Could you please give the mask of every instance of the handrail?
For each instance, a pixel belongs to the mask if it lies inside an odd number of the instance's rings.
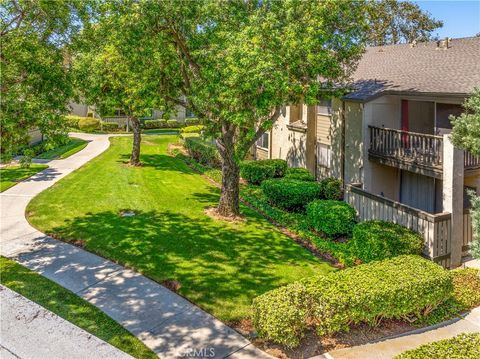
[[[367,127],[381,130],[385,130],[399,133],[409,135],[415,135],[430,138],[440,139],[443,140],[443,136],[429,134],[421,133],[414,132],[396,129],[382,127],[378,127],[370,125]]]

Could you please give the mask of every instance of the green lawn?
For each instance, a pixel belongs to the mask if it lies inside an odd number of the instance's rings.
[[[35,158],[50,160],[53,159],[63,159],[68,157],[78,152],[87,146],[88,143],[89,142],[78,138],[70,138],[70,141],[66,144],[62,146],[58,147],[42,153]]]
[[[26,179],[43,170],[49,167],[46,165],[31,164],[29,168],[22,168],[19,166],[11,166],[0,168],[0,192],[2,192],[13,186],[19,182]]]
[[[319,260],[289,238],[283,235],[259,215],[248,208],[241,208],[246,215],[246,222],[233,224],[214,220],[204,214],[204,209],[217,203],[219,192],[211,183],[192,171],[182,160],[167,155],[167,144],[178,140],[174,135],[144,136],[142,146],[142,157],[143,167],[135,168],[126,165],[131,149],[131,137],[111,138],[111,147],[104,153],[36,197],[30,204],[27,210],[29,220],[34,226],[63,240],[82,240],[86,249],[134,268],[157,281],[176,280],[182,285],[178,292],[224,321],[234,321],[248,316],[251,301],[255,296],[282,285],[316,273],[324,273],[334,269],[330,265]],[[137,215],[130,217],[123,217],[119,214],[126,210],[133,210]]]
[[[44,277],[4,257],[0,257],[0,283],[18,293],[42,306],[79,327],[96,336],[136,358],[156,358],[158,357],[138,339],[116,322],[100,310],[79,297],[75,294]]]

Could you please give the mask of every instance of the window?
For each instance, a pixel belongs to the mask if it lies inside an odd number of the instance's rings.
[[[319,166],[329,169],[330,168],[330,164],[331,154],[330,146],[325,144],[317,143],[317,159]]]
[[[258,147],[266,149],[270,148],[269,147],[269,133],[267,132],[265,132],[257,141],[256,143]]]
[[[329,115],[331,114],[332,104],[332,100],[330,99],[322,99],[317,106],[317,113],[320,114],[325,115]]]

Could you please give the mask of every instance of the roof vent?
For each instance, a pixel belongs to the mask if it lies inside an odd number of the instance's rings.
[[[443,39],[437,41],[437,49],[443,49],[445,50],[449,48],[450,46],[450,42],[451,40],[447,37]]]

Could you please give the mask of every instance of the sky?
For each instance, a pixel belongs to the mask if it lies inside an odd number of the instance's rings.
[[[457,1],[449,0],[422,0],[420,1],[413,1],[416,3],[424,10],[428,11],[435,19],[444,21],[444,26],[431,34],[437,35],[441,38],[447,37],[456,38],[474,36],[480,32],[480,0]]]

